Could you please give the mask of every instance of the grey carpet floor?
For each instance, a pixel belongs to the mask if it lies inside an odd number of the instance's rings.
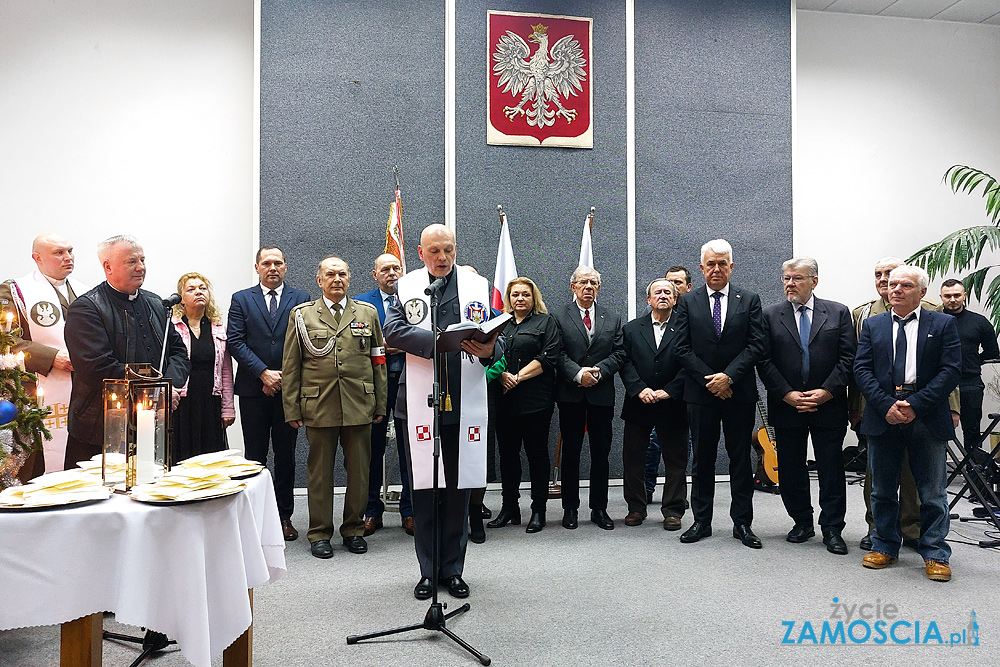
[[[934,583],[925,578],[919,554],[905,548],[898,564],[882,572],[863,569],[857,543],[864,533],[861,488],[850,485],[848,523],[844,535],[851,550],[848,556],[829,555],[818,538],[794,546],[783,539],[791,525],[778,496],[756,493],[754,529],[764,542],[762,551],[747,549],[730,536],[728,483],[717,484],[715,534],[694,545],[679,544],[678,533],[663,531],[656,505],[644,525],[626,528],[621,521],[626,511],[619,487],[612,487],[610,513],[618,522],[614,531],[606,532],[587,521],[589,513],[581,512],[581,525],[575,532],[561,528],[558,501],[549,501],[548,525],[540,534],[526,535],[523,526],[489,530],[485,545],[470,544],[465,572],[472,591],[469,612],[449,621],[447,627],[491,657],[494,665],[810,665],[870,661],[888,665],[930,661],[936,665],[985,663],[1000,634],[998,551],[974,546],[984,535],[983,523],[951,522],[953,581]],[[313,559],[305,538],[306,498],[298,498],[294,521],[304,535],[286,549],[288,572],[280,581],[255,590],[254,664],[264,667],[290,665],[469,665],[479,664],[443,635],[420,630],[349,647],[346,636],[420,622],[429,606],[411,597],[418,575],[411,539],[400,529],[398,516],[386,513],[386,527],[369,538],[369,554],[353,556],[337,544],[332,560]],[[856,621],[862,611],[870,616],[892,604],[897,608],[898,638],[913,638],[913,623],[920,621],[920,643],[869,642],[813,645],[807,630],[802,644],[783,644],[789,622],[793,641],[800,639],[807,620],[819,639],[823,622]],[[0,632],[0,664],[30,667],[58,665],[58,626]],[[973,609],[977,615],[980,646],[923,644],[927,629],[936,626],[945,642],[968,627]],[[127,665],[137,652],[105,641],[104,665]],[[146,664],[160,667],[190,664],[172,647]],[[485,502],[496,512],[500,505],[499,491],[490,491]],[[441,598],[452,610],[462,604],[441,591]],[[866,625],[855,625],[855,638],[862,639]],[[522,492],[523,519],[527,521],[527,496]],[[958,508],[963,515],[972,513],[964,500]],[[336,498],[338,518],[343,497]]]

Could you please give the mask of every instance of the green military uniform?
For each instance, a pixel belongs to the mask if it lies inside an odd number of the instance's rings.
[[[904,453],[902,465],[899,492],[900,520],[904,540],[918,541],[920,533],[920,503],[914,479],[909,466],[908,454]],[[858,340],[864,322],[867,318],[891,311],[891,305],[882,297],[865,303],[853,309],[852,314]],[[848,408],[852,427],[859,423],[865,409],[865,400],[858,387],[853,381],[848,387]],[[866,518],[870,534],[874,529],[874,521],[871,509],[871,472],[867,467],[863,493],[866,506]],[[942,313],[942,305],[927,299],[921,299],[921,308]],[[958,388],[949,395],[949,407],[954,412],[960,412]]]
[[[298,305],[291,312],[283,351],[282,380],[283,407],[286,421],[303,421],[310,447],[307,462],[307,477],[309,520],[308,538],[310,542],[331,539],[334,527],[332,516],[335,460],[337,441],[342,445],[347,479],[343,520],[340,530],[342,537],[362,536],[364,532],[363,518],[368,498],[371,423],[374,417],[387,415],[387,378],[383,337],[376,308],[346,297],[339,324],[323,299]]]

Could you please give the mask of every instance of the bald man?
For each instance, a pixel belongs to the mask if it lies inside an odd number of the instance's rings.
[[[53,411],[45,424],[54,437],[44,444],[44,456],[33,454],[22,468],[24,478],[29,479],[43,473],[62,470],[67,434],[67,415],[70,394],[72,365],[65,344],[63,332],[67,310],[78,294],[86,292],[87,288],[69,277],[74,269],[73,246],[68,240],[54,233],[44,233],[35,238],[32,247],[32,256],[37,268],[25,276],[0,283],[0,306],[5,314],[11,311],[14,315],[14,325],[22,330],[13,352],[24,351],[26,370],[38,374],[38,385],[43,391],[45,402]]]
[[[383,471],[389,419],[372,425],[368,501],[364,521],[364,535],[369,536],[382,527],[385,505],[380,494],[383,483]],[[355,300],[368,303],[375,307],[378,313],[380,325],[384,325],[386,312],[396,301],[396,281],[404,274],[400,261],[395,255],[387,253],[376,257],[372,274],[377,283],[376,288],[356,296]],[[409,536],[414,534],[414,524],[410,493],[410,487],[404,450],[400,435],[404,427],[402,420],[395,419],[396,441],[402,488],[399,504],[399,510],[402,526]],[[389,416],[395,407],[400,377],[404,366],[405,353],[395,348],[386,348],[388,375],[387,396]]]

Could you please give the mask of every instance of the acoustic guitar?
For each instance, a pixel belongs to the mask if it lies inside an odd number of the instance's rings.
[[[762,426],[757,432],[753,445],[758,455],[757,477],[762,484],[769,483],[775,485],[779,484],[777,457],[777,447],[773,429],[768,422],[766,409],[762,400],[758,398],[757,407],[761,418]]]

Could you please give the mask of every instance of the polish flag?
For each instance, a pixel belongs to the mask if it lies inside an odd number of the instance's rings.
[[[585,218],[581,244],[580,255],[579,257],[578,266],[584,266],[593,269],[594,267],[593,252],[591,231],[593,212]]]
[[[493,283],[492,308],[498,311],[503,311],[503,297],[509,282],[518,276],[511,244],[506,214],[501,211],[501,231],[497,254],[495,274]]]

